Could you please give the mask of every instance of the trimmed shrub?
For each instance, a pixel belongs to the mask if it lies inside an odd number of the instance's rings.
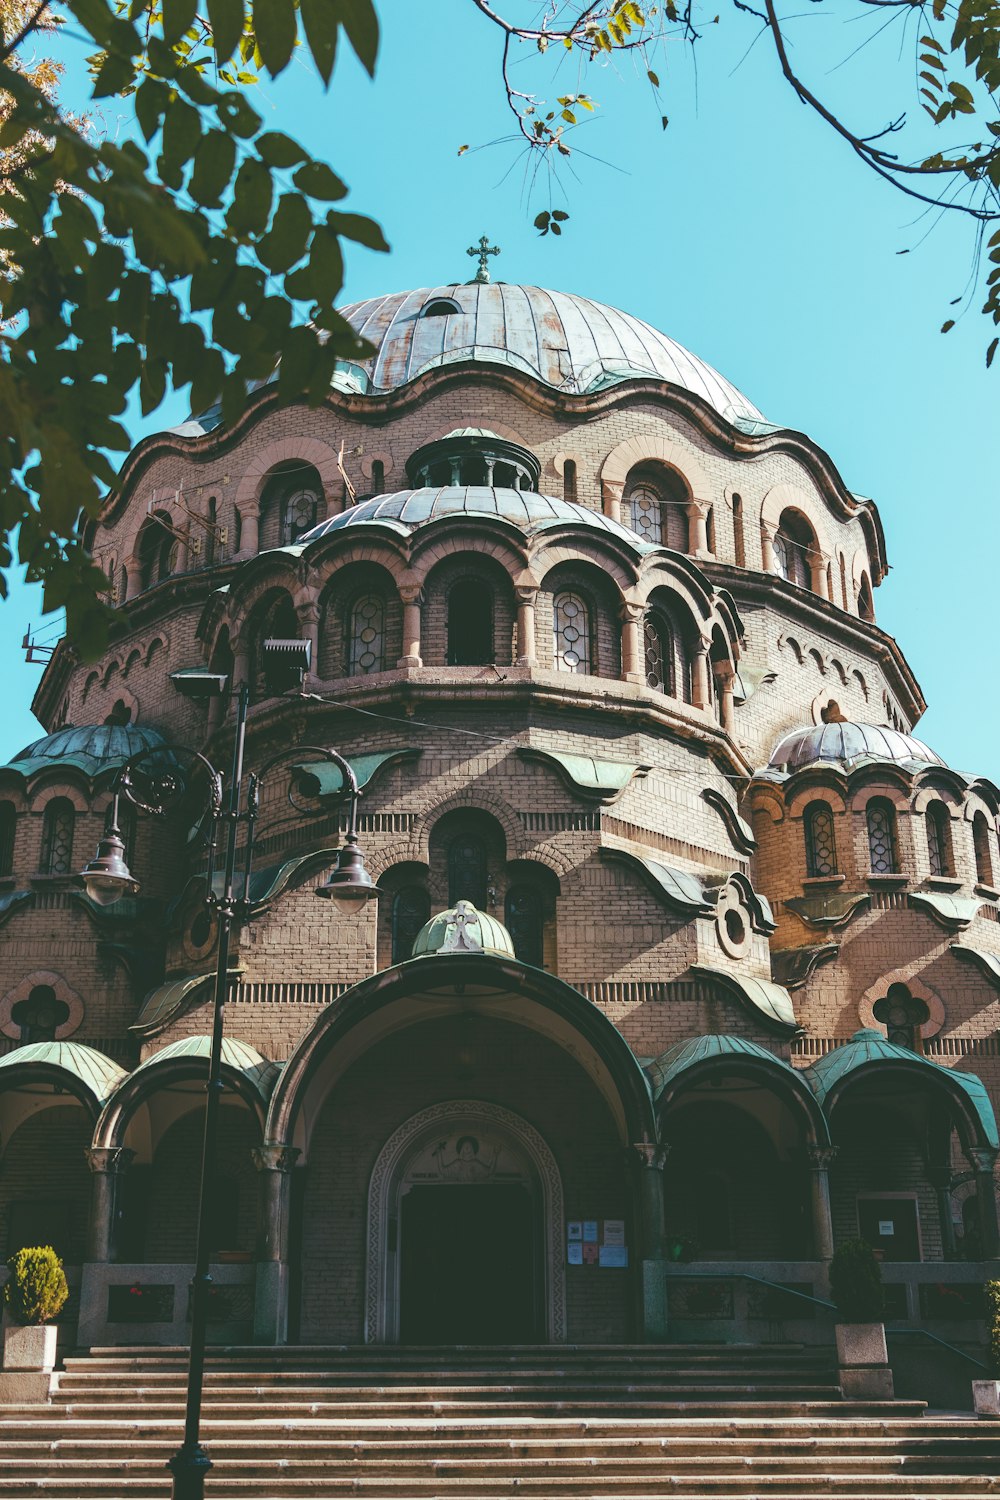
[[[986,1283],[984,1287],[987,1320],[989,1328],[990,1350],[990,1357],[994,1376],[1000,1380],[1000,1281],[993,1280]]]
[[[4,1299],[14,1320],[22,1324],[37,1325],[53,1321],[66,1303],[69,1293],[62,1263],[52,1246],[21,1248],[6,1261],[10,1275],[4,1286]]]
[[[842,1321],[858,1323],[881,1321],[884,1311],[884,1299],[880,1264],[871,1246],[864,1240],[856,1239],[842,1243],[835,1252],[830,1267],[830,1281],[833,1298]]]

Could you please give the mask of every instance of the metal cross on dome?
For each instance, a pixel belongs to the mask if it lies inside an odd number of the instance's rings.
[[[500,246],[490,247],[488,236],[484,234],[480,239],[477,246],[468,247],[467,255],[479,257],[479,265],[474,281],[480,283],[490,283],[490,278],[488,267],[488,257],[501,254]]]

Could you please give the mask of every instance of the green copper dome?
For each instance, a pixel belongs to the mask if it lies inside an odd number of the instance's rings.
[[[92,777],[121,765],[134,754],[164,744],[163,737],[157,730],[147,726],[103,724],[77,727],[64,727],[30,744],[13,757],[2,769],[17,772],[26,777],[57,765],[70,765]]]
[[[514,946],[508,931],[499,921],[474,907],[471,902],[459,900],[454,907],[431,918],[418,933],[413,943],[412,958],[448,953],[467,954],[478,952],[505,958],[515,958]]]

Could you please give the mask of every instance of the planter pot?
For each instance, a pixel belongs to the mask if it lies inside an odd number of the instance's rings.
[[[888,1363],[884,1324],[878,1323],[845,1323],[836,1325],[835,1330],[841,1390],[845,1399],[887,1401],[893,1400],[893,1378]]]
[[[3,1348],[0,1375],[0,1402],[22,1404],[48,1402],[54,1377],[57,1331],[56,1325],[21,1325],[11,1321],[5,1313],[2,1331]]]
[[[3,1370],[49,1372],[55,1367],[57,1330],[56,1324],[24,1325],[5,1321],[3,1331]]]
[[[1000,1419],[1000,1380],[974,1380],[972,1385],[974,1410],[979,1417],[983,1418]]]

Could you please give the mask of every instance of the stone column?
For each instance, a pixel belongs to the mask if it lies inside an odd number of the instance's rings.
[[[997,1201],[994,1173],[994,1167],[998,1154],[997,1150],[991,1147],[971,1147],[966,1154],[975,1172],[980,1224],[982,1259],[996,1259],[1000,1253],[1000,1228],[998,1224]]]
[[[932,1166],[928,1169],[928,1178],[934,1188],[937,1202],[943,1250],[945,1259],[952,1260],[956,1258],[956,1244],[951,1212],[951,1191],[953,1180],[953,1174],[950,1165]]]
[[[772,530],[762,522],[761,527],[762,569],[765,573],[773,573],[775,569],[775,562]]]
[[[292,1171],[300,1154],[299,1148],[277,1145],[266,1145],[252,1149],[251,1156],[259,1174],[257,1254],[254,1323],[254,1342],[276,1344],[287,1342],[289,1230]]]
[[[807,1146],[810,1174],[811,1208],[816,1259],[827,1262],[831,1261],[834,1251],[834,1241],[829,1183],[829,1169],[837,1154],[838,1147],[814,1142],[809,1142]]]
[[[696,499],[684,506],[688,522],[688,550],[691,555],[697,557],[710,557],[707,534],[707,507]]]
[[[710,641],[700,638],[694,649],[692,665],[692,694],[694,706],[705,709],[711,706],[709,655]]]
[[[667,1334],[667,1306],[665,1272],[665,1223],[663,1170],[670,1147],[645,1140],[632,1146],[633,1158],[638,1164],[639,1182],[639,1243],[636,1247],[641,1269],[642,1326],[644,1340],[648,1342],[663,1342]]]
[[[259,511],[255,500],[252,506],[240,510],[242,524],[241,525],[240,547],[237,555],[240,559],[256,556],[259,549]]]
[[[734,710],[734,684],[735,674],[729,663],[722,663],[715,670],[715,677],[720,709],[720,719],[722,726],[728,734],[732,735],[735,729]]]
[[[641,628],[644,612],[642,605],[627,601],[621,606],[620,615],[622,623],[622,680],[641,684],[645,682],[641,638]]]
[[[828,583],[827,566],[826,561],[822,556],[810,549],[808,557],[812,592],[824,599],[830,599]]]
[[[421,649],[421,612],[423,597],[421,589],[417,586],[401,586],[400,595],[403,606],[403,654],[397,663],[399,667],[422,666]]]
[[[85,1153],[92,1175],[92,1188],[88,1238],[87,1258],[89,1262],[105,1263],[114,1261],[116,1253],[117,1225],[120,1210],[119,1177],[127,1170],[136,1154],[132,1149],[121,1147],[86,1148]]]
[[[319,675],[319,625],[321,613],[318,602],[311,600],[296,606],[296,612],[303,638],[311,643],[310,667],[302,685],[308,690],[312,689],[318,681]]]
[[[517,610],[517,647],[516,666],[533,667],[537,665],[535,626],[535,607],[537,595],[537,587],[517,587],[515,591]]]
[[[610,482],[605,480],[602,484],[602,496],[605,516],[621,524],[623,483]]]

